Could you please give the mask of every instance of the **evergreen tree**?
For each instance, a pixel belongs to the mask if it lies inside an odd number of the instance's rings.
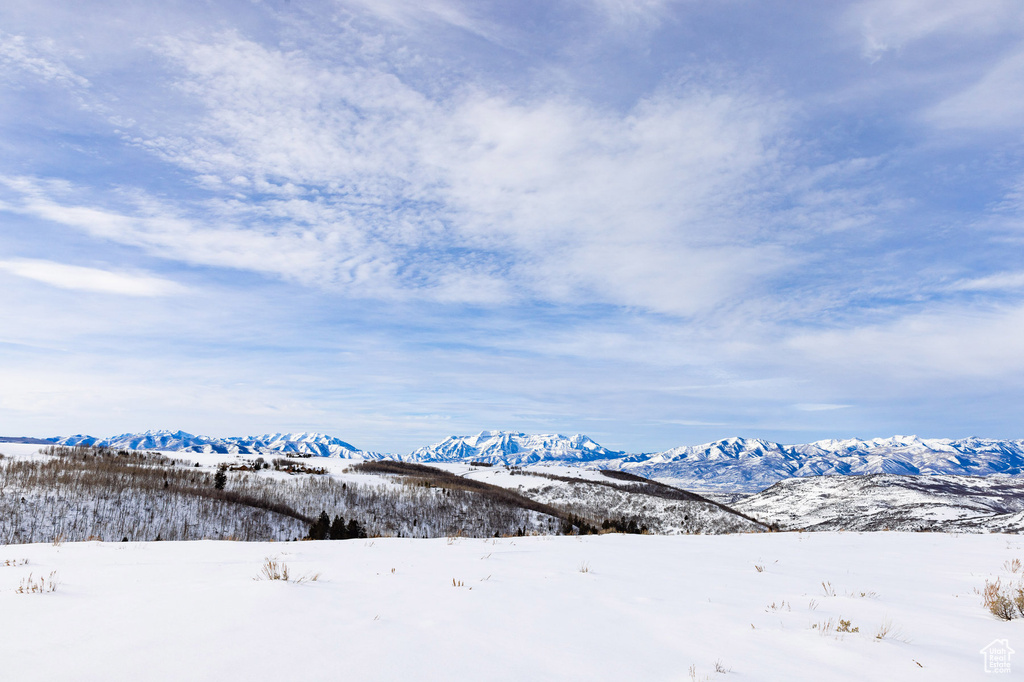
[[[315,540],[321,540],[326,539],[330,536],[331,523],[326,511],[322,511],[318,519],[311,525],[308,538]]]
[[[218,468],[217,472],[214,477],[214,487],[218,490],[222,490],[225,488],[227,480],[227,465],[221,464]]]
[[[340,516],[336,516],[330,526],[329,535],[331,540],[339,540],[346,539],[349,537],[344,518]]]
[[[366,528],[354,518],[347,524],[347,530],[348,538],[352,539],[363,538],[367,538]]]

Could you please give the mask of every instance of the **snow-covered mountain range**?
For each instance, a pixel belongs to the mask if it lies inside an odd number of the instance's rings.
[[[588,437],[580,434],[565,436],[556,434],[538,435],[498,431],[485,431],[473,436],[453,436],[439,443],[415,450],[407,459],[419,462],[480,461],[494,464],[520,466],[548,462],[556,462],[561,464],[582,463],[623,458],[627,453],[606,449]]]
[[[915,436],[895,436],[887,439],[858,440],[825,440],[799,445],[784,445],[757,439],[732,438],[703,445],[677,447],[661,453],[625,458],[618,467],[646,477],[673,479],[721,489],[756,491],[788,478],[829,475],[894,474],[917,475],[963,475],[984,476],[994,474],[1021,475],[1024,471],[1024,440],[958,439],[921,439]]]
[[[175,431],[150,431],[101,439],[79,435],[54,440],[61,445],[84,444],[119,448],[249,455],[293,455],[431,462],[480,461],[511,466],[558,464],[622,470],[686,487],[710,490],[755,492],[789,478],[828,475],[894,474],[923,475],[1024,475],[1024,440],[966,439],[921,439],[913,435],[879,439],[822,440],[806,444],[786,445],[758,439],[731,438],[699,445],[677,447],[662,452],[634,454],[607,449],[585,435],[533,435],[503,431],[485,431],[472,436],[454,436],[404,455],[365,452],[344,441],[318,433],[278,434],[218,439]]]
[[[317,433],[283,434],[279,433],[245,437],[233,437],[222,439],[194,435],[183,431],[172,432],[163,430],[123,434],[107,438],[95,438],[90,436],[78,435],[57,439],[55,443],[61,445],[82,445],[120,449],[195,452],[248,455],[303,455],[329,457],[350,457],[360,455],[359,451],[348,443],[337,438]]]

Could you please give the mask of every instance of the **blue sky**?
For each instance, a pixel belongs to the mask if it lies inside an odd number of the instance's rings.
[[[895,0],[837,3],[672,0],[506,1],[408,0],[181,2],[125,9],[123,2],[31,2],[0,5],[0,433],[7,435],[110,434],[166,427],[217,436],[311,430],[328,432],[365,449],[402,452],[452,435],[491,429],[588,434],[609,448],[650,451],[737,435],[788,442],[912,433],[932,437],[1024,437],[1024,7],[1014,0]]]

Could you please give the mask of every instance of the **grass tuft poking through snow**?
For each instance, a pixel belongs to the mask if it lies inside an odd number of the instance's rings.
[[[42,576],[35,580],[32,574],[22,580],[15,592],[19,594],[36,594],[51,593],[56,591],[59,584],[56,571],[52,571],[48,576]]]
[[[875,635],[876,641],[890,640],[906,643],[909,641],[902,635],[900,630],[896,628],[890,618],[885,618],[879,627]]]
[[[320,577],[320,573],[307,574],[293,580],[290,576],[289,569],[286,563],[267,557],[261,569],[260,574],[253,579],[258,581],[265,580],[291,582],[298,584],[305,582],[314,582],[318,581]]]

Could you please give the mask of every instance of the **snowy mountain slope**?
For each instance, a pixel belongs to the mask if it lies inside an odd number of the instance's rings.
[[[983,476],[994,474],[1021,475],[1024,471],[1024,440],[962,439],[920,439],[915,436],[896,436],[888,439],[858,440],[826,440],[800,445],[783,445],[762,440],[734,438],[696,446],[684,446],[651,455],[638,455],[607,463],[610,468],[619,468],[650,478],[669,479],[684,486],[753,491],[760,490],[787,478],[828,475],[900,474],[907,475],[960,475]]]
[[[279,433],[248,437],[235,437],[220,439],[194,435],[186,432],[160,430],[134,434],[130,433],[103,439],[80,435],[63,438],[56,442],[60,445],[83,445],[118,449],[171,451],[250,455],[290,455],[336,457],[351,457],[360,453],[355,447],[346,442],[336,438],[317,433],[283,434]]]
[[[643,527],[656,534],[686,534],[693,533],[712,534],[738,532],[764,532],[765,526],[726,507],[691,493],[650,482],[645,485],[655,490],[645,490],[640,481],[625,481],[609,476],[603,471],[565,465],[553,465],[532,469],[507,468],[503,466],[475,467],[462,463],[432,464],[464,477],[513,490],[531,499],[599,522],[603,520],[635,520],[638,528]]]
[[[608,450],[582,434],[567,436],[558,434],[530,435],[515,432],[493,431],[484,431],[474,436],[454,436],[433,445],[417,449],[407,457],[410,461],[429,462],[476,461],[515,466],[520,466],[548,462],[567,462],[582,463],[623,457],[626,453]]]
[[[872,474],[861,476],[830,476],[799,478],[782,481],[761,492],[734,503],[733,507],[765,522],[777,521],[783,529],[834,530],[926,530],[1024,533],[1024,481],[1008,477],[918,476]]]

